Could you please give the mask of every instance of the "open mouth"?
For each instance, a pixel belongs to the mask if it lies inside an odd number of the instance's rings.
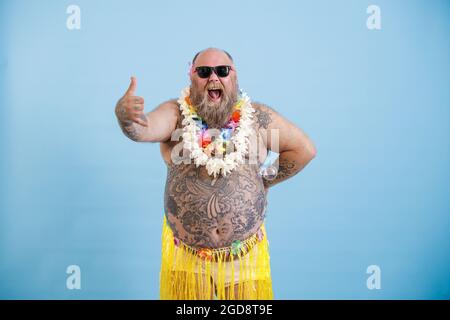
[[[208,89],[208,96],[213,100],[218,100],[220,99],[222,94],[222,90],[220,89]]]

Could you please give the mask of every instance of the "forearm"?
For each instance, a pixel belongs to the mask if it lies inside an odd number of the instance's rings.
[[[133,121],[123,121],[119,119],[118,118],[118,122],[121,129],[124,134],[130,139],[137,142],[142,142],[148,139],[148,132],[149,128],[141,125]],[[143,120],[145,121],[145,119],[146,115],[142,115]]]
[[[268,180],[264,179],[264,186],[267,188],[286,180],[294,176],[302,170],[312,158],[309,154],[304,153],[294,150],[287,151],[281,152],[277,161],[274,165],[278,165],[278,172],[276,177],[272,180]]]

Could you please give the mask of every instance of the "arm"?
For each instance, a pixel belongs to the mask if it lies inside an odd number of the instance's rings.
[[[118,118],[119,124],[124,134],[133,141],[140,142],[163,142],[169,140],[173,131],[175,130],[178,119],[178,105],[175,98],[173,99],[162,103],[153,110],[145,114],[140,115],[140,117],[147,125],[147,127],[137,122],[126,120],[123,121]]]
[[[259,130],[267,149],[272,150],[279,153],[278,164],[278,176],[273,180],[264,180],[265,187],[268,188],[295,175],[303,169],[316,155],[316,150],[314,144],[302,130],[271,108],[263,104],[253,103],[255,110],[255,119]]]
[[[134,95],[136,88],[136,79],[132,76],[130,85],[124,96],[118,102],[116,106],[115,111],[119,124],[124,134],[133,141],[140,142],[161,142],[169,140],[174,129],[175,130],[178,119],[178,105],[175,99],[167,101],[161,104],[152,111],[144,115],[144,98]]]

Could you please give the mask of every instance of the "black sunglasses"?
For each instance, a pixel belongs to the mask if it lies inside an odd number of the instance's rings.
[[[199,77],[202,78],[208,78],[212,75],[213,70],[217,76],[220,77],[227,77],[229,74],[230,70],[234,70],[231,66],[225,65],[221,65],[219,66],[212,67],[206,66],[200,66],[195,68],[195,72],[197,72]]]

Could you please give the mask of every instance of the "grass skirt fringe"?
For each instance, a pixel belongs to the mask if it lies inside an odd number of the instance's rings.
[[[255,235],[246,240],[237,248],[232,249],[234,260],[230,255],[230,248],[210,249],[195,249],[188,246],[175,239],[164,215],[162,238],[162,257],[160,277],[160,298],[166,300],[206,300],[210,299],[229,300],[262,300],[273,299],[272,282],[270,272],[270,261],[268,242],[264,225],[261,227],[262,236],[258,237]]]

